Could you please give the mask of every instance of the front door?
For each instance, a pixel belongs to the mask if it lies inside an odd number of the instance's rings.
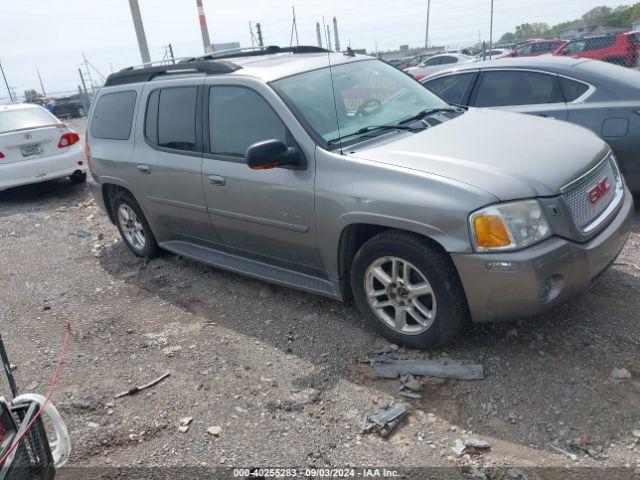
[[[248,146],[259,141],[273,139],[281,140],[289,145],[298,147],[290,132],[271,104],[255,90],[244,86],[213,85],[205,89],[204,104],[204,136],[205,152],[203,164],[203,180],[207,206],[214,229],[228,248],[254,254],[268,261],[292,263],[291,267],[320,267],[317,251],[314,206],[314,165],[313,152],[302,152],[305,159],[305,165],[252,171],[246,164],[244,155]]]

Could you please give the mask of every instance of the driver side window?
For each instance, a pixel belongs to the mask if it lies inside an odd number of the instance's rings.
[[[215,86],[210,88],[209,99],[209,120],[210,152],[217,155],[243,158],[247,147],[258,141],[276,139],[287,143],[287,130],[283,122],[262,96],[249,88],[232,86]]]

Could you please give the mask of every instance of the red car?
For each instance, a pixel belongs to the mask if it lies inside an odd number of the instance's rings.
[[[586,37],[571,41],[560,47],[554,53],[554,55],[580,57],[594,59],[629,67],[637,66],[640,55],[640,32],[625,32],[625,33]]]
[[[545,54],[550,54],[565,46],[569,42],[565,40],[536,40],[517,47],[512,55],[514,57],[518,57],[537,56]]]

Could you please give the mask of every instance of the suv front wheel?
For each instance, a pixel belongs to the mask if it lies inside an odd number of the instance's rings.
[[[152,258],[159,255],[160,249],[142,211],[136,201],[131,194],[125,191],[120,191],[115,195],[112,205],[117,227],[127,247],[136,255],[147,258]]]
[[[446,343],[457,334],[469,318],[466,300],[456,271],[448,255],[416,235],[397,231],[387,231],[367,241],[358,252],[352,265],[351,284],[356,303],[369,322],[390,341],[415,348],[425,348]]]

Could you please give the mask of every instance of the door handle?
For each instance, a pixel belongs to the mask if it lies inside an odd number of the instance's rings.
[[[151,170],[149,166],[147,165],[137,165],[137,169],[140,173],[145,174],[150,174],[151,172]]]
[[[210,184],[214,186],[223,186],[226,184],[226,180],[223,176],[215,175],[209,175],[208,178]]]

